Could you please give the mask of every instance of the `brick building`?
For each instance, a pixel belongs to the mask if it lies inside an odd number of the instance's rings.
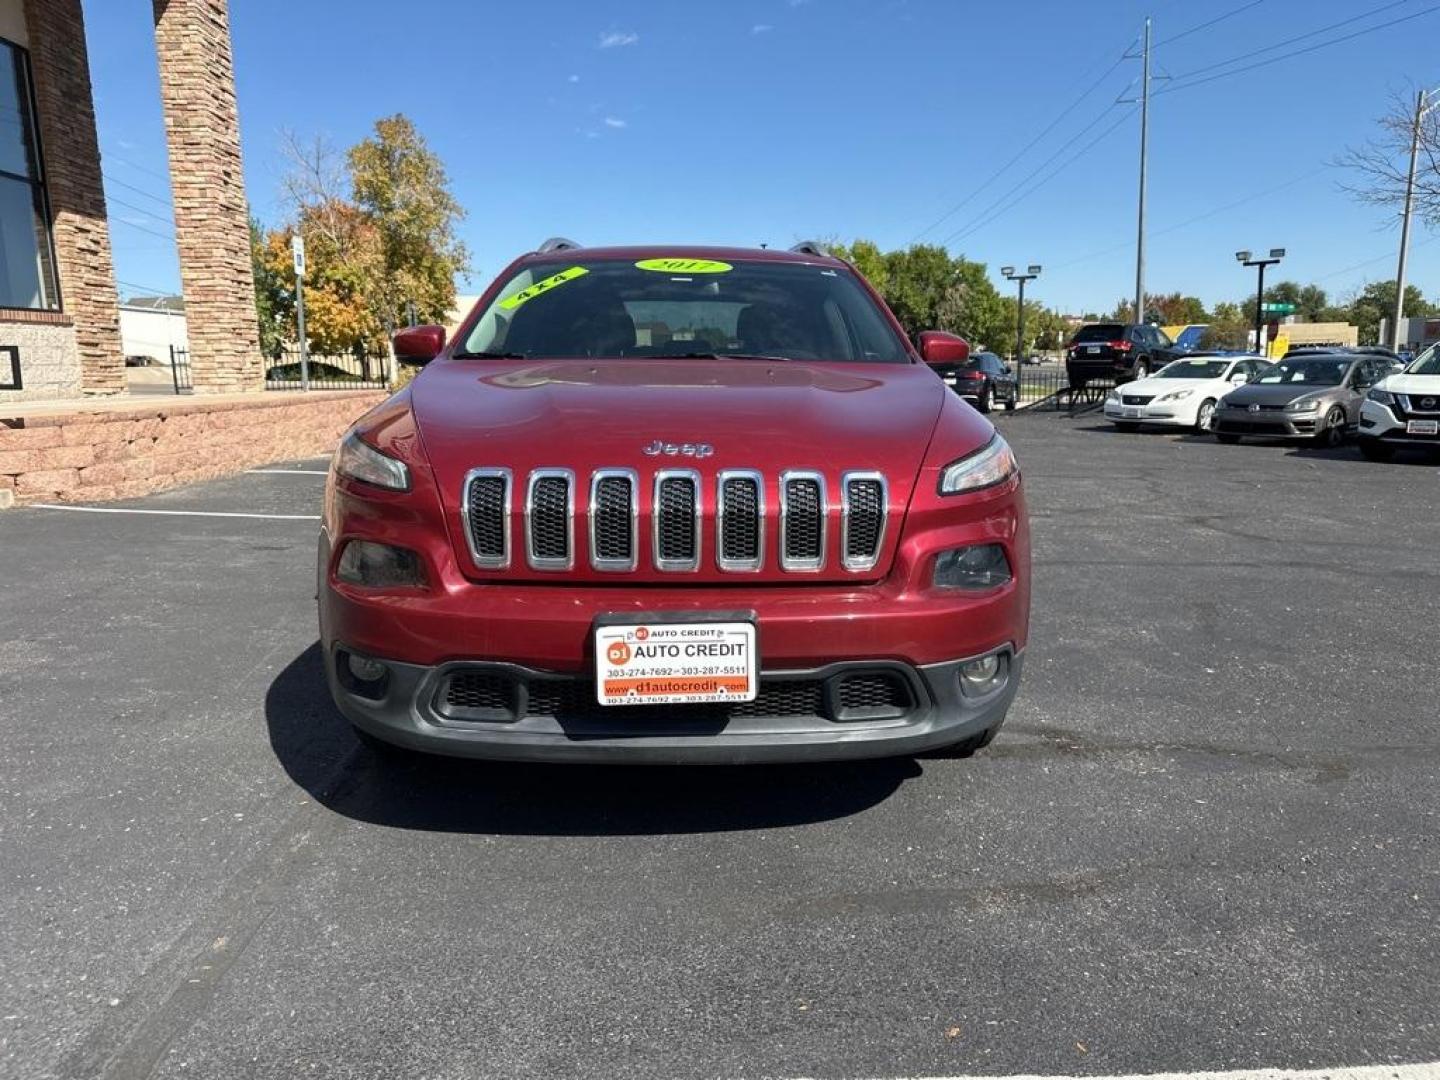
[[[123,394],[126,386],[115,282],[92,97],[81,0],[0,0],[0,406],[7,401]],[[188,313],[192,369],[197,393],[257,390],[264,384],[257,329],[226,0],[152,0],[182,286]]]

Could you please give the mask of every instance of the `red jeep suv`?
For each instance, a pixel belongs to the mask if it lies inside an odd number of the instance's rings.
[[[441,327],[411,327],[394,339],[400,360],[427,365],[412,383],[356,423],[336,451],[328,480],[318,563],[321,636],[329,684],[338,707],[371,745],[488,758],[585,761],[726,762],[837,759],[981,748],[996,734],[1017,689],[1029,619],[1029,537],[1020,473],[1007,442],[927,367],[963,361],[969,345],[946,333],[919,334],[917,353],[888,309],[853,268],[810,243],[787,252],[712,248],[585,248],[556,239],[509,265],[447,343]]]

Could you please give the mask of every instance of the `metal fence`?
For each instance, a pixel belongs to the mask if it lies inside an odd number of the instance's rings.
[[[316,356],[308,356],[309,384],[312,389],[386,389],[386,356],[368,356],[361,351],[352,354]],[[302,388],[301,366],[298,349],[287,349],[278,356],[265,358],[265,390],[297,390]],[[193,378],[188,348],[171,346],[170,362],[175,394],[193,393]]]
[[[1115,384],[1110,380],[1091,380],[1083,390],[1071,390],[1064,362],[1047,361],[1037,365],[1022,364],[1016,370],[1019,380],[1019,405],[1024,408],[1076,412],[1101,405],[1107,392]]]

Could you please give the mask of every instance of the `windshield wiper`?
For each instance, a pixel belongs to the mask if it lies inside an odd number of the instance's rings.
[[[452,359],[528,359],[527,354],[515,352],[499,351],[460,351],[452,354]]]
[[[698,351],[692,352],[660,355],[652,358],[659,359],[707,359],[711,360],[726,359],[782,362],[789,362],[792,358],[780,355],[751,354],[726,352],[724,353]]]

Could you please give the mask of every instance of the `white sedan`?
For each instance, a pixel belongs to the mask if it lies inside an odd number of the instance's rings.
[[[1192,429],[1198,432],[1209,431],[1217,402],[1233,389],[1253,381],[1271,366],[1264,358],[1252,355],[1223,355],[1212,353],[1196,353],[1171,363],[1149,377],[1124,384],[1110,391],[1104,403],[1104,415],[1123,431],[1135,431],[1144,423]]]

